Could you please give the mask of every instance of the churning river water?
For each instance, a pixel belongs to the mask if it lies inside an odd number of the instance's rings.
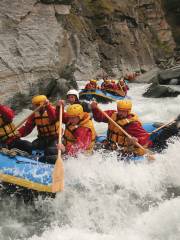
[[[55,199],[40,199],[35,202],[35,206],[25,205],[20,199],[16,199],[12,196],[0,196],[0,240],[20,239],[37,240],[148,240],[180,240],[180,234],[180,140],[174,139],[169,144],[169,148],[161,154],[156,154],[156,161],[150,164],[144,162],[137,164],[132,163],[128,164],[116,161],[116,157],[113,153],[103,157],[101,152],[97,152],[91,157],[86,157],[82,155],[77,159],[72,158],[64,163],[65,171],[65,189],[63,193],[59,193]],[[144,98],[141,95],[148,86],[144,84],[130,84],[129,96],[131,96],[134,104],[133,111],[138,113],[141,119],[145,122],[157,121],[162,122],[167,122],[177,116],[180,112],[180,96],[175,98],[152,99]],[[97,123],[95,125],[99,132],[104,131],[108,125]],[[115,108],[115,103],[100,105],[103,109],[110,109]],[[17,121],[21,120],[24,116],[28,114],[28,111],[24,111],[18,116]]]

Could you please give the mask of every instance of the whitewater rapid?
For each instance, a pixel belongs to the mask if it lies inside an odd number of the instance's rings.
[[[115,153],[105,156],[100,152],[96,153],[91,157],[80,155],[78,159],[71,158],[64,163],[65,171],[65,192],[57,194],[56,199],[48,199],[44,200],[40,199],[35,203],[35,208],[32,206],[27,206],[22,202],[18,202],[13,199],[5,198],[1,197],[0,225],[0,240],[18,239],[39,240],[117,240],[121,239],[126,240],[180,240],[180,234],[180,159],[179,155],[180,141],[176,138],[169,143],[169,147],[161,154],[156,154],[156,161],[152,163],[126,164],[122,162],[117,162]],[[142,98],[142,94],[147,87],[145,84],[130,84],[129,96],[131,96],[134,104],[133,111],[138,113],[142,121],[147,122],[155,121],[164,122],[171,120],[179,114],[180,97],[173,98],[155,99]],[[94,123],[99,133],[105,130],[107,126],[106,124]],[[115,109],[115,103],[111,103],[104,105],[99,105],[104,109]],[[23,117],[28,111],[24,111],[17,119],[18,120]],[[33,133],[32,137],[37,133]]]

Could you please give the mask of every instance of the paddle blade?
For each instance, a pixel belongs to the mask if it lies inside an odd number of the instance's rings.
[[[146,156],[149,161],[153,161],[156,160],[154,155],[147,154]]]
[[[64,171],[63,162],[60,156],[56,161],[52,177],[52,192],[55,193],[59,192],[64,190]]]
[[[153,152],[151,150],[147,149],[146,148],[147,153],[146,151],[146,156],[149,161],[153,161],[156,160],[156,159]]]

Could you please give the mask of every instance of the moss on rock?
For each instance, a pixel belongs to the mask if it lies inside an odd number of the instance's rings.
[[[114,4],[111,0],[100,0],[96,1],[88,0],[84,0],[83,3],[83,5],[87,7],[93,14],[94,12],[94,15],[109,14],[110,14],[114,11],[117,6],[118,5]]]

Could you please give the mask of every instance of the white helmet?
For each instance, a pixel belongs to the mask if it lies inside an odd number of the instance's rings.
[[[68,96],[69,95],[75,95],[79,100],[79,94],[77,90],[73,89],[72,89],[68,91],[66,95]]]

